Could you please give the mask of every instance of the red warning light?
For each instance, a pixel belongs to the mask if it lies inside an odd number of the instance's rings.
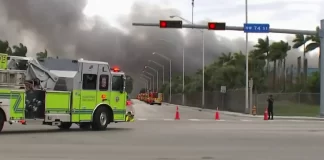
[[[106,95],[104,94],[102,94],[101,97],[102,99],[106,99]]]
[[[182,21],[176,20],[160,20],[160,28],[182,28]]]
[[[166,28],[167,26],[167,22],[165,21],[160,21],[160,28]]]
[[[211,30],[225,30],[226,28],[226,23],[214,22],[209,22],[208,25],[208,29]]]
[[[216,24],[214,23],[209,23],[208,26],[209,29],[215,29],[216,28]]]
[[[121,70],[117,67],[114,67],[112,68],[113,72],[119,72]]]

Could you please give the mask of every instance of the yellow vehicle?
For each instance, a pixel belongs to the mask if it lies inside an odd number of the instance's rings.
[[[3,128],[4,122],[13,123],[27,124],[31,121],[39,122],[44,125],[52,125],[57,126],[61,129],[69,129],[73,123],[77,124],[82,128],[91,128],[95,130],[104,130],[110,122],[125,122],[126,109],[125,101],[121,101],[125,95],[125,77],[120,75],[119,79],[118,94],[112,91],[112,75],[110,71],[110,65],[106,62],[82,60],[66,60],[65,63],[57,63],[62,59],[50,59],[44,60],[43,65],[35,59],[28,57],[15,57],[4,54],[0,54],[1,59],[0,72],[0,132]],[[26,62],[27,70],[19,70],[17,66],[21,62]],[[71,68],[62,65],[67,63]],[[49,65],[52,60],[54,65]]]
[[[149,95],[147,100],[147,104],[148,103],[152,105],[155,104],[161,105],[162,103],[162,93],[151,92],[147,95]]]
[[[146,101],[146,93],[141,93],[141,101]]]

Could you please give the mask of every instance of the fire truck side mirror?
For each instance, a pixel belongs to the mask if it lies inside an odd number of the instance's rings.
[[[120,85],[120,93],[123,93],[124,91],[124,89],[125,85],[124,87],[125,81],[124,83],[125,79],[124,75],[122,75],[120,76],[121,80],[122,83],[120,83],[121,87]]]

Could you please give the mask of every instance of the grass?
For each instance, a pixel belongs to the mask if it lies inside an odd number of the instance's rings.
[[[319,116],[319,113],[320,109],[319,105],[300,104],[296,103],[275,103],[274,106],[274,115],[281,116],[305,116],[314,117]]]

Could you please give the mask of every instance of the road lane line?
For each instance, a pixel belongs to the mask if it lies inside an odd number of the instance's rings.
[[[162,119],[165,121],[173,121],[175,119]]]
[[[304,120],[288,120],[286,121],[295,122],[304,122]]]
[[[200,121],[200,119],[187,119],[190,121]]]
[[[145,118],[139,118],[136,120],[144,121],[148,119]]]
[[[240,119],[240,121],[247,122],[249,122],[253,120],[245,119]]]

